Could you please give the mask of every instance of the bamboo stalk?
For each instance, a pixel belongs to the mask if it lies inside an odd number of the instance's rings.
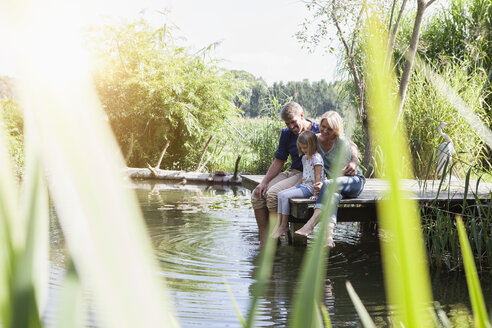
[[[168,140],[165,145],[161,154],[158,162],[156,166],[155,165],[155,169],[159,169],[163,158],[170,144],[170,141]]]
[[[196,166],[195,171],[199,171],[200,167],[201,167],[200,165],[202,161],[206,151],[207,150],[210,143],[214,136],[212,135],[211,135],[205,145],[198,162]]]

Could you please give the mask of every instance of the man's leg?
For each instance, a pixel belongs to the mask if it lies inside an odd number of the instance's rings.
[[[266,240],[266,237],[268,232],[269,216],[269,212],[268,210],[265,206],[264,208],[254,209],[254,213],[258,227],[259,235],[260,245],[262,247]]]
[[[302,172],[295,170],[282,172],[269,182],[267,192],[263,197],[252,192],[251,200],[254,213],[258,226],[260,245],[263,245],[266,240],[268,231],[269,219],[272,214],[276,220],[277,214],[277,203],[276,196],[279,191],[287,188],[297,183],[299,176],[302,180]],[[295,175],[295,183],[290,183],[285,187],[281,184],[278,186],[277,185],[285,180],[290,179]],[[274,194],[275,202],[273,209],[269,205],[272,201],[273,194],[270,194],[269,199],[271,200],[266,200],[271,190],[275,192]],[[278,187],[281,188],[277,191]]]

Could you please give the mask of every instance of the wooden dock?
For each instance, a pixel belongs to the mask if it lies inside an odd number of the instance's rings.
[[[465,198],[464,182],[454,178],[449,183],[449,179],[441,184],[441,180],[401,180],[402,189],[407,193],[409,199],[415,199],[420,205],[445,208],[449,211],[455,211],[460,213],[463,205],[469,206],[475,204],[477,198],[486,202],[491,201],[492,183],[479,182],[478,187],[476,181],[470,182],[468,192]],[[338,207],[338,222],[369,222],[377,220],[376,204],[380,200],[384,198],[385,192],[389,190],[389,186],[387,180],[377,179],[367,179],[364,189],[360,195],[356,198],[350,198],[342,199]],[[291,208],[291,213],[289,217],[290,227],[291,233],[306,222],[312,216],[314,201],[307,199],[294,198],[290,200]],[[264,175],[243,175],[243,185],[252,189],[262,181]],[[288,240],[293,240],[292,236]]]

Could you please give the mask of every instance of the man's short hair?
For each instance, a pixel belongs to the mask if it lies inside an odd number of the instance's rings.
[[[287,120],[300,116],[303,112],[303,108],[297,103],[293,101],[290,101],[282,106],[280,113],[280,116],[283,121]]]

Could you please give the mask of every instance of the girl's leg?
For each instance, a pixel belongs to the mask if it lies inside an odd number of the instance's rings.
[[[278,238],[283,234],[289,230],[288,225],[288,216],[279,213],[278,218],[279,216],[279,221],[277,225],[275,230],[273,231],[272,236],[274,238]]]
[[[277,238],[281,236],[284,233],[288,231],[288,217],[290,213],[290,209],[289,198],[301,198],[305,197],[305,191],[297,186],[279,192],[277,196],[278,200],[278,221],[272,233],[272,237]]]

